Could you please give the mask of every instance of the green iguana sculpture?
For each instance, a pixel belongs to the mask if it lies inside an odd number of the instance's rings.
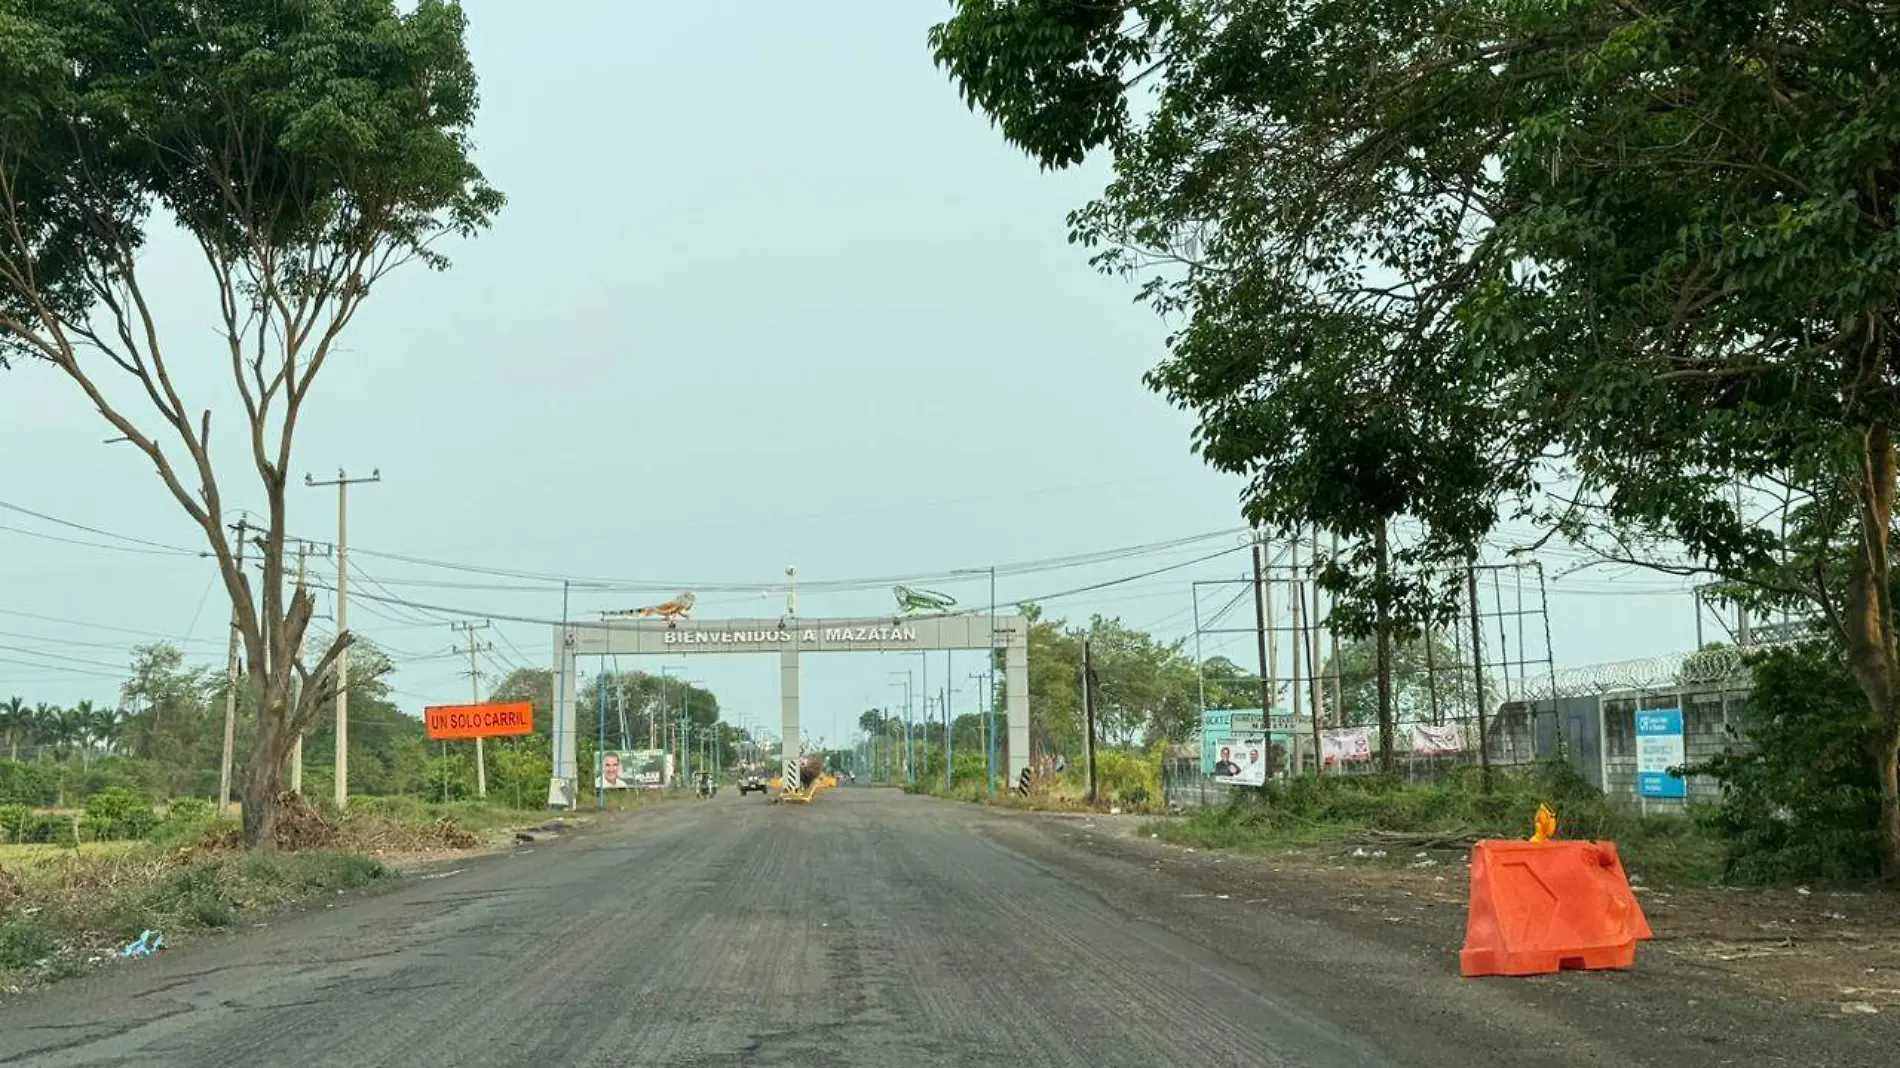
[[[955,599],[946,594],[925,590],[915,590],[899,584],[893,588],[900,612],[942,612],[956,605]]]

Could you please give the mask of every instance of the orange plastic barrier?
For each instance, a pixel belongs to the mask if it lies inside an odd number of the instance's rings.
[[[1613,843],[1570,840],[1536,842],[1484,840],[1473,846],[1466,941],[1459,960],[1463,977],[1544,975],[1566,969],[1621,969],[1633,966],[1637,941],[1651,939],[1652,931],[1631,889]]]

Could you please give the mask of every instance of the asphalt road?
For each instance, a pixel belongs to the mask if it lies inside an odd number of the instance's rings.
[[[807,808],[733,796],[661,807],[619,825],[406,879],[396,889],[313,908],[0,1003],[0,1063],[42,1066],[482,1066],[489,1065],[844,1066],[1299,1066],[1305,1068],[1774,1065],[1893,1065],[1897,1048],[1884,1020],[1862,1028],[1707,988],[1665,969],[1523,981],[1459,981],[1451,950],[1392,918],[1310,914],[1275,888],[1209,865],[1176,864],[1156,846],[1070,819],[1001,813],[866,788],[829,791]]]

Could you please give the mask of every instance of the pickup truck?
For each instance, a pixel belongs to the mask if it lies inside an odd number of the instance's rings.
[[[741,775],[738,782],[739,793],[743,796],[754,791],[765,793],[769,790],[766,782],[757,772],[750,772]]]

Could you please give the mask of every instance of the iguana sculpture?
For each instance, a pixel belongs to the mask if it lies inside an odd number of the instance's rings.
[[[955,599],[946,594],[925,590],[916,590],[899,584],[893,588],[900,612],[942,612],[956,605]]]
[[[695,595],[691,592],[684,592],[675,598],[661,604],[634,609],[630,614],[643,617],[658,617],[670,620],[686,617],[695,603]]]

